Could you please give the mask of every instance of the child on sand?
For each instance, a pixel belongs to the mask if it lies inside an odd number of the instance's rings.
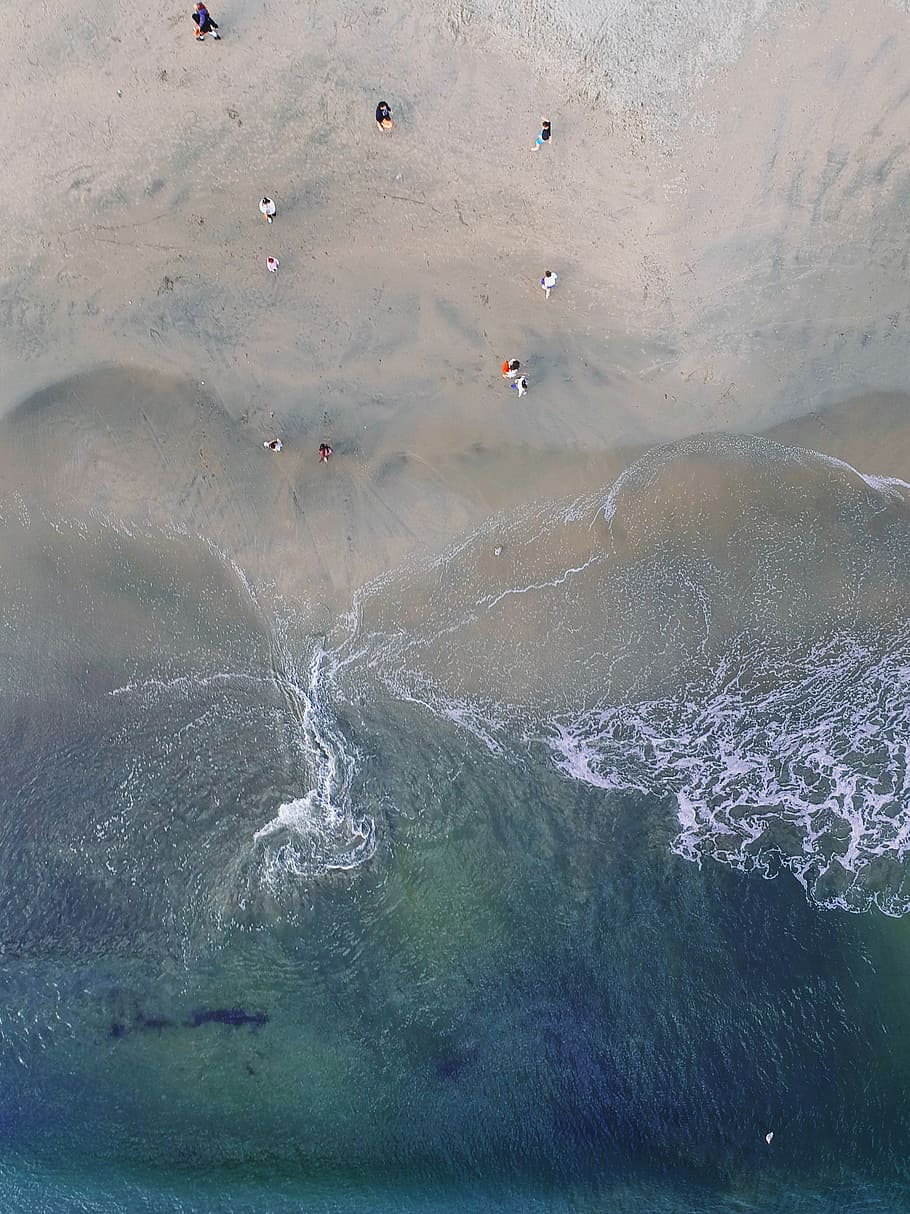
[[[541,130],[536,140],[535,147],[533,150],[539,150],[544,143],[548,143],[552,138],[551,122],[545,119],[541,119]]]
[[[277,274],[279,267],[279,263],[278,259],[272,256],[267,256],[267,267],[269,272]]]
[[[259,206],[260,211],[268,223],[271,224],[277,212],[276,203],[265,195],[261,200]]]
[[[523,375],[510,385],[511,388],[517,391],[519,398],[524,396],[527,392],[528,388],[527,380]]]
[[[377,105],[376,112],[376,121],[378,128],[382,131],[387,131],[393,129],[392,112],[390,106],[386,101],[382,101]]]
[[[211,33],[214,40],[219,40],[218,25],[211,17],[204,3],[200,0],[195,5],[192,19],[196,27],[195,34],[196,41],[204,41],[206,33]]]
[[[326,443],[324,442],[319,445],[319,451],[320,461],[326,464],[333,453],[333,449]]]
[[[549,299],[551,291],[557,283],[559,277],[552,270],[545,270],[544,275],[540,281],[540,284],[545,293],[546,298]]]
[[[508,379],[513,379],[518,375],[520,368],[520,361],[516,359],[511,360],[507,359],[502,363],[502,377]]]

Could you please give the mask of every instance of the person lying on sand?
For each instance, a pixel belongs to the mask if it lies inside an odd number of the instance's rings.
[[[204,3],[200,0],[195,5],[195,9],[191,16],[196,27],[195,34],[197,41],[202,41],[207,33],[212,33],[213,39],[219,40],[218,25],[211,17]]]
[[[273,200],[265,196],[261,200],[259,206],[260,211],[267,222],[271,224],[277,212],[277,207]]]
[[[379,129],[385,131],[391,130],[393,126],[391,106],[385,101],[381,101],[377,106],[376,111],[376,122]]]
[[[277,273],[279,268],[279,263],[278,259],[272,256],[267,256],[267,267],[270,273]]]
[[[276,453],[281,451],[283,447],[282,439],[276,437],[275,439],[264,441],[263,444],[264,448]]]
[[[520,368],[520,361],[516,359],[507,360],[502,363],[502,377],[508,379],[513,379],[518,375]]]

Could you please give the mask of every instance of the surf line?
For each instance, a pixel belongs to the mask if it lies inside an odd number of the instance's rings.
[[[524,587],[510,588],[495,596],[489,596],[479,599],[476,606],[490,608],[495,606],[504,599],[512,595],[523,595],[532,591],[555,588],[565,583],[570,577],[580,573],[604,559],[604,553],[596,553],[580,566],[567,568],[563,573],[553,580],[530,584]]]

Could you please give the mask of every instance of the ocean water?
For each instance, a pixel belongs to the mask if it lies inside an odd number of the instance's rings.
[[[493,520],[443,553],[365,587],[325,636],[306,632],[298,605],[276,600],[204,536],[59,519],[20,499],[4,504],[0,572],[6,672],[0,702],[0,969],[0,1209],[13,1211],[580,1210],[647,1212],[910,1210],[908,1081],[910,740],[910,487],[807,451],[755,439],[713,437],[655,449],[599,493]]]

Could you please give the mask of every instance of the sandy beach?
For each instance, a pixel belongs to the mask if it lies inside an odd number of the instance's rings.
[[[697,52],[681,40],[686,22],[632,22],[617,10],[613,30],[580,57],[565,20],[548,35],[536,10],[456,6],[235,4],[216,10],[224,39],[195,44],[187,12],[155,2],[141,12],[86,1],[73,10],[8,10],[2,61],[6,166],[2,188],[2,471],[6,493],[40,498],[51,510],[183,527],[217,542],[253,577],[277,581],[283,592],[341,609],[357,586],[417,551],[432,551],[497,511],[607,485],[629,460],[651,445],[707,430],[760,433],[786,423],[790,439],[840,455],[860,433],[875,473],[902,475],[908,448],[900,414],[880,445],[865,422],[884,398],[903,400],[908,349],[905,234],[908,96],[901,71],[910,33],[899,5],[825,6],[795,13],[775,4],[704,16]],[[497,373],[503,356],[521,357],[531,389],[520,403]],[[372,121],[377,99],[390,100],[397,127],[384,137]],[[554,121],[553,146],[532,152],[540,113]],[[256,210],[263,192],[276,198],[280,214],[269,227]],[[552,266],[561,280],[548,302],[537,281]],[[327,469],[315,456],[323,438],[337,453]],[[277,433],[286,445],[279,458],[261,449]],[[279,274],[266,273],[266,255],[280,257]]]
[[[0,1208],[4,1213],[307,1214],[551,1214],[910,1211],[910,1053],[906,1045],[910,903],[910,429],[908,264],[910,15],[906,0],[677,0],[425,0],[212,0],[222,39],[194,40],[189,4],[1,4],[0,123],[6,167],[0,183],[0,944]],[[504,358],[519,358],[530,388],[520,399],[500,374]],[[378,101],[392,105],[394,130],[376,129]],[[264,194],[278,204],[273,225],[258,212]],[[534,150],[543,117],[554,139]]]

